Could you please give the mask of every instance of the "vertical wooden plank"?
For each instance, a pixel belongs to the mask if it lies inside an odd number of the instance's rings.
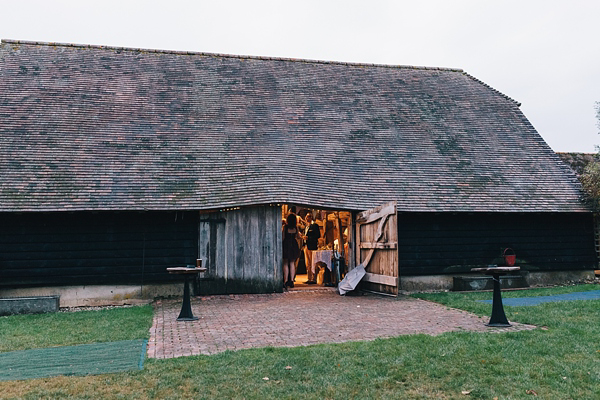
[[[244,211],[241,209],[232,211],[232,215],[234,221],[233,225],[234,235],[233,252],[234,250],[233,264],[230,269],[229,274],[230,278],[235,281],[243,279],[244,248],[243,215]]]
[[[262,238],[261,245],[263,254],[261,271],[264,271],[265,285],[265,289],[268,291],[272,291],[273,289],[278,287],[276,282],[278,278],[277,270],[274,266],[276,262],[275,256],[276,246],[275,242],[277,235],[273,225],[274,219],[279,219],[279,216],[274,217],[282,212],[279,207],[270,206],[266,206],[262,209],[263,223],[261,228]]]
[[[356,222],[356,217],[354,217],[355,219],[354,218],[355,223],[353,231],[354,239],[353,244],[354,242],[354,247],[353,251],[355,262],[355,267],[359,265],[361,262],[360,254],[361,242],[362,242],[360,234],[361,225],[360,224]]]
[[[266,228],[267,224],[266,217],[267,206],[262,206],[257,208],[257,217],[255,221],[256,238],[255,245],[255,252],[257,259],[257,282],[259,279],[262,283],[261,287],[265,290],[270,284],[270,279],[268,275],[268,270],[266,264],[265,246],[264,242],[266,239]]]
[[[215,260],[211,260],[209,248],[210,244],[210,220],[207,215],[203,215],[199,221],[198,254],[198,258],[203,259],[203,266],[207,268],[207,272],[205,274],[206,277],[212,277],[216,276],[215,264],[214,263]]]
[[[222,278],[226,276],[225,270],[226,262],[226,238],[225,234],[226,228],[226,219],[222,218],[220,213],[218,213],[220,223],[217,224],[216,240],[217,244],[216,246],[215,269],[218,273],[218,277]]]
[[[249,283],[256,282],[263,279],[260,273],[260,255],[259,247],[263,239],[260,235],[259,227],[259,211],[260,207],[251,207],[245,215],[244,222],[244,230],[245,234],[244,241],[244,262],[245,266],[244,279]],[[261,288],[257,287],[258,291]]]
[[[239,237],[239,243],[237,263],[241,274],[239,277],[242,281],[252,279],[253,273],[253,261],[251,257],[251,250],[250,245],[253,234],[249,228],[251,217],[253,213],[253,207],[239,209],[240,214]]]
[[[234,276],[232,276],[235,265],[235,259],[236,223],[236,218],[235,212],[226,212],[226,218],[227,222],[225,227],[226,233],[225,238],[226,236],[225,254],[226,252],[225,272],[224,277],[226,286],[228,282]]]
[[[271,255],[270,266],[273,272],[273,280],[276,290],[282,290],[283,279],[282,262],[283,264],[282,255],[282,243],[281,208],[277,207],[271,207],[271,211],[269,220],[270,222],[268,231],[270,236],[269,241],[272,247],[270,251]]]
[[[262,291],[262,287],[264,287],[264,279],[265,279],[263,263],[262,262],[262,243],[264,239],[264,232],[261,228],[264,224],[264,206],[258,206],[253,213],[254,217],[251,221],[251,228],[254,233],[254,237],[252,243],[252,257],[254,260],[255,267],[254,269],[255,273],[254,278],[256,282],[261,282],[259,289]]]
[[[398,215],[397,211],[391,216],[390,225],[391,232],[390,241],[398,243],[395,249],[390,249],[392,256],[392,263],[395,267],[394,276],[398,278],[397,281],[397,285],[395,289],[396,296],[401,286],[400,278],[399,251],[400,242],[399,244],[398,225]]]
[[[356,228],[355,220],[356,216],[355,213],[351,213],[350,222],[349,232],[350,236],[349,241],[350,241],[349,246],[349,256],[348,269],[349,271],[355,268],[358,264],[356,257],[356,249],[357,245]]]
[[[402,287],[402,276],[401,272],[400,253],[400,245],[401,247],[399,230],[400,218],[398,212],[399,211],[396,211],[395,216],[396,220],[395,225],[396,227],[395,232],[396,236],[396,240],[398,244],[395,253],[395,257],[398,268],[397,267],[398,277],[398,285],[397,290],[399,291]]]
[[[253,228],[255,228],[254,223],[258,218],[257,211],[257,207],[252,207],[245,213],[243,226],[244,234],[244,259],[243,261],[245,266],[244,271],[244,280],[249,283],[258,275],[257,267],[258,269],[258,259],[256,256],[256,248],[259,242],[258,231]]]
[[[252,262],[247,258],[246,244],[249,239],[248,236],[250,233],[247,229],[247,222],[249,219],[249,211],[252,209],[246,208],[233,211],[236,218],[236,226],[235,261],[234,272],[232,275],[235,280],[235,284],[236,286],[243,282],[245,277],[246,269],[248,269],[248,280],[251,276],[250,268],[247,265]]]

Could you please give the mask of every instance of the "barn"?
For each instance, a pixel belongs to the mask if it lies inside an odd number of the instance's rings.
[[[201,258],[208,269],[196,282],[196,294],[282,292],[282,220],[291,206],[316,216],[322,227],[324,250],[342,241],[348,268],[368,263],[364,288],[389,294],[421,288],[450,288],[452,278],[469,272],[472,267],[495,263],[504,248],[513,248],[526,279],[542,282],[589,277],[596,265],[593,214],[582,202],[580,187],[573,172],[556,156],[519,109],[519,103],[459,69],[381,65],[5,40],[0,44],[0,296],[60,293],[65,304],[164,295],[180,289],[166,267],[189,265]]]

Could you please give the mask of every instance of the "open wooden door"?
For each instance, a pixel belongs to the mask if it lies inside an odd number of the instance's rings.
[[[378,293],[397,296],[399,283],[398,246],[396,202],[391,202],[375,208],[361,212],[355,218],[356,258],[356,265],[362,264],[367,272],[361,283],[362,289],[373,291]]]

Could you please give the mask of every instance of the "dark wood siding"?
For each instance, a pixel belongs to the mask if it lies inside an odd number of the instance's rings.
[[[257,206],[200,215],[199,227],[199,256],[208,270],[198,281],[196,292],[200,294],[255,293],[281,292],[283,288],[282,271],[281,219],[281,208],[274,206]]]
[[[198,212],[62,212],[58,213],[38,213],[0,214],[0,285],[6,287],[37,285],[116,284],[136,284],[173,281],[177,279],[166,272],[165,267],[194,264],[197,256]]]
[[[548,270],[570,270],[593,269],[597,262],[594,247],[593,217],[591,213],[435,213],[407,213],[398,215],[399,266],[401,275],[443,274],[469,272],[471,268],[501,263],[501,250],[507,247],[513,248],[517,255],[517,263],[522,269],[531,271]]]

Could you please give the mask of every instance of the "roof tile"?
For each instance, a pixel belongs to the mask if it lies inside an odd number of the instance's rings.
[[[78,45],[55,44],[3,40],[0,50],[0,211],[207,209],[282,202],[291,202],[324,207],[361,210],[395,199],[401,211],[496,211],[569,212],[586,211],[575,175],[565,168],[518,108],[518,103],[458,69],[394,66]]]

